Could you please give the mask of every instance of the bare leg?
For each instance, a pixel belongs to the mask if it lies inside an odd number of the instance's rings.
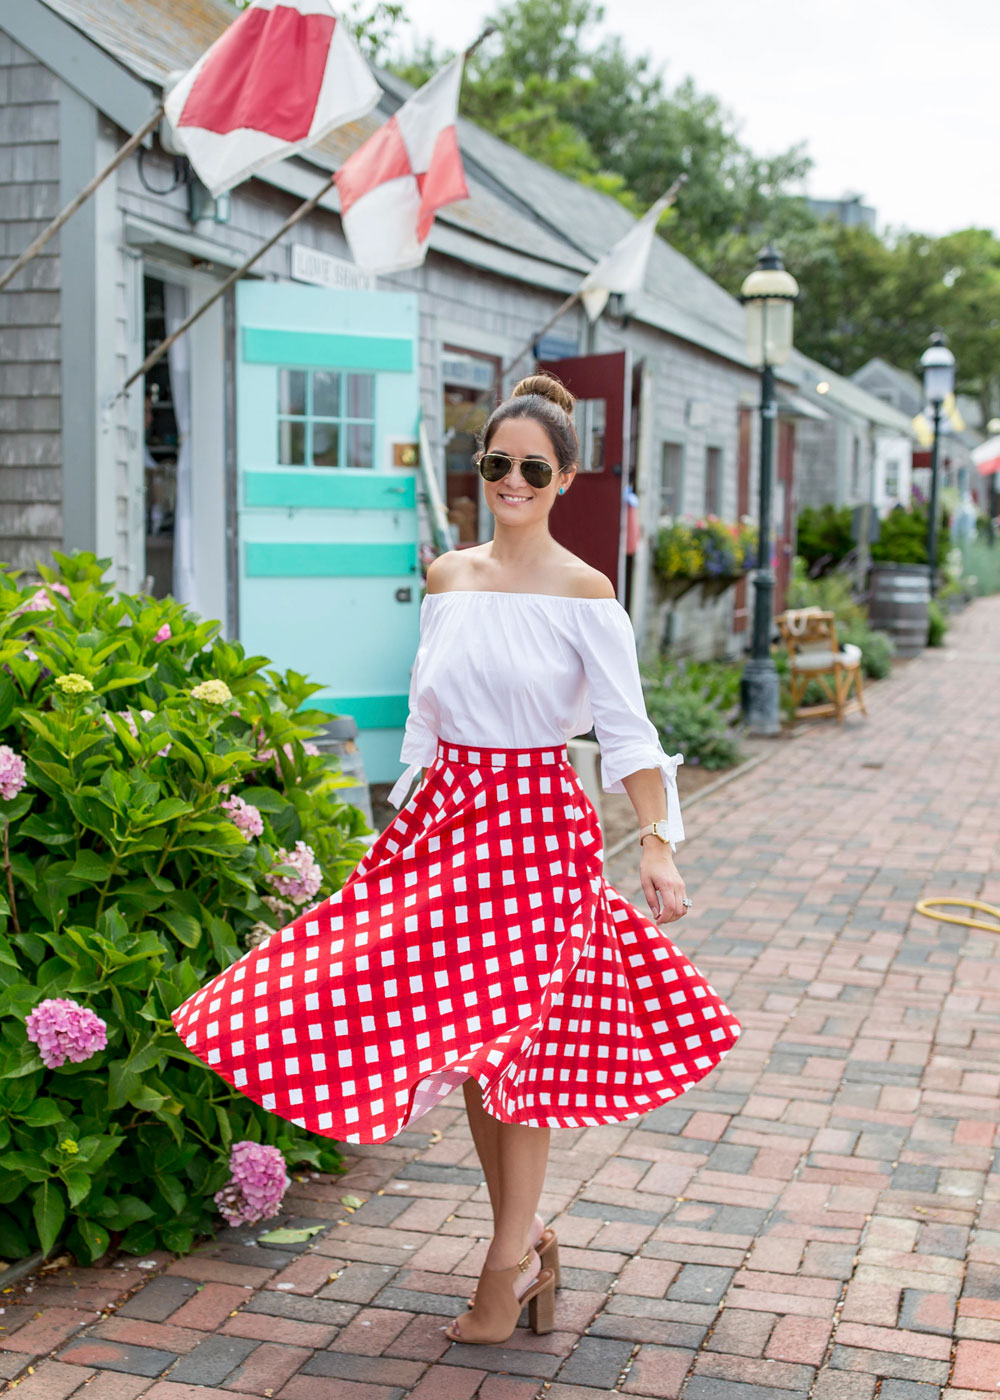
[[[494,1235],[486,1257],[486,1268],[508,1269],[518,1262],[533,1245],[535,1216],[544,1182],[550,1138],[549,1128],[497,1122],[497,1144],[498,1190]]]
[[[486,1113],[482,1105],[482,1090],[477,1081],[470,1076],[463,1084],[463,1089],[470,1127],[474,1143],[485,1177],[495,1224],[497,1219],[499,1197],[498,1138],[500,1122]]]
[[[541,1286],[548,1289],[548,1320],[531,1317],[535,1330],[551,1330],[551,1271],[540,1280],[541,1261],[534,1247],[539,1222],[536,1212],[544,1182],[550,1138],[549,1128],[499,1122],[485,1112],[478,1083],[467,1079],[464,1090],[473,1138],[486,1178],[494,1216],[494,1230],[472,1310],[453,1323],[447,1334],[454,1340],[500,1340],[504,1325],[511,1331],[519,1310],[513,1298],[514,1316],[503,1322],[504,1305],[493,1280],[503,1279],[502,1288],[513,1288],[517,1298],[532,1298]],[[530,1255],[523,1272],[519,1273],[516,1265]],[[484,1290],[488,1295],[485,1305],[478,1301]],[[500,1332],[490,1331],[498,1326],[497,1307],[500,1311]],[[534,1299],[532,1309],[540,1305]]]

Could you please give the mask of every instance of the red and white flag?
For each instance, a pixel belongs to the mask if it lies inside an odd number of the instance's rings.
[[[355,262],[368,273],[387,273],[417,266],[423,262],[435,213],[445,205],[469,197],[461,160],[456,125],[464,55],[446,65],[417,92],[345,162],[335,177],[341,200],[343,225]]]
[[[312,145],[333,129],[357,119],[374,108],[382,94],[347,25],[327,0],[254,0],[169,92],[164,105],[175,143],[189,158],[199,178],[215,197],[275,161]]]

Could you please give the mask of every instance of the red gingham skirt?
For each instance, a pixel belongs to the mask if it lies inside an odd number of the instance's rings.
[[[568,1127],[609,1123],[641,1115],[687,1091],[722,1059],[741,1033],[737,1020],[667,933],[605,881],[599,823],[562,746],[548,749],[477,749],[441,741],[425,780],[365,855],[341,890],[248,953],[187,1000],[174,1014],[174,1026],[190,1051],[255,1102],[313,1132],[354,1143],[386,1142],[471,1075],[481,1084],[485,1111],[501,1121]]]

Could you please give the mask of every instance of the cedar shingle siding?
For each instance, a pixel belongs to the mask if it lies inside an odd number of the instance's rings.
[[[61,484],[59,243],[57,238],[0,295],[0,561],[29,569],[62,540]],[[58,209],[58,79],[0,31],[0,234],[4,268],[26,247]]]

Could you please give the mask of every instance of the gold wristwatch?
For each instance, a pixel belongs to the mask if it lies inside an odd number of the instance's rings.
[[[644,837],[653,833],[661,843],[669,846],[670,842],[669,829],[669,822],[665,819],[660,819],[641,828],[639,832],[639,844],[642,845]]]

